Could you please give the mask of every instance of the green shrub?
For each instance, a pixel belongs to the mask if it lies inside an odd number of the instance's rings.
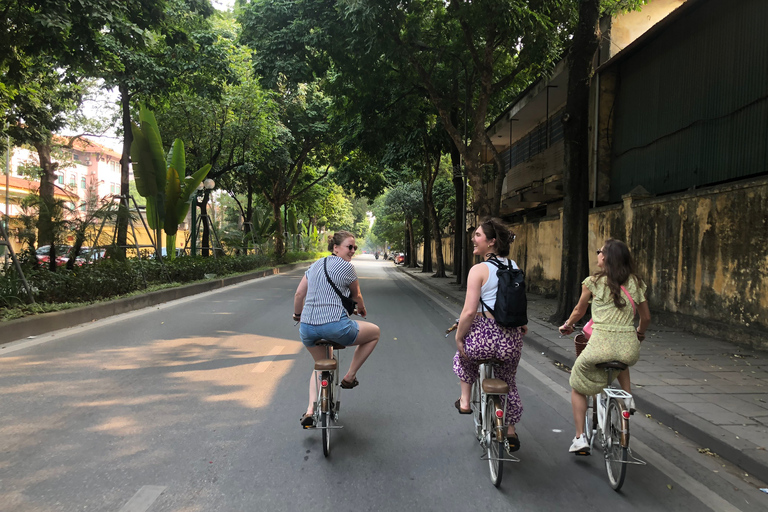
[[[123,261],[105,259],[70,270],[62,267],[51,273],[47,268],[28,265],[25,269],[25,275],[35,294],[35,300],[41,303],[86,303],[124,295],[156,285],[171,283],[186,283],[203,279],[207,273],[220,277],[274,266],[274,258],[264,255],[245,255],[241,256],[207,257],[180,257],[173,260],[166,259],[162,262],[149,259],[131,259]],[[4,275],[0,273],[0,310],[18,307],[27,302],[26,294],[19,279],[12,268]],[[285,260],[290,263],[317,259],[328,253],[306,252],[291,252],[286,254]],[[33,314],[34,310],[25,311],[23,314]]]

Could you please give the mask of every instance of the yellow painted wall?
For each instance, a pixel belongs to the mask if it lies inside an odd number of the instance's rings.
[[[656,321],[748,345],[768,349],[768,177],[661,197],[625,197],[624,203],[595,209],[589,215],[589,252],[592,272],[597,271],[595,252],[608,237],[626,241],[638,265],[638,271],[649,285],[648,300]],[[562,248],[562,223],[559,215],[509,226],[518,235],[509,254],[525,271],[530,290],[550,295],[558,293]]]

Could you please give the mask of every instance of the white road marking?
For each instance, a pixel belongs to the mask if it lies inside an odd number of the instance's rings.
[[[266,371],[271,363],[276,359],[276,356],[280,354],[285,347],[283,346],[274,346],[266,357],[253,368],[252,373],[262,373]]]
[[[166,488],[166,486],[143,486],[136,493],[118,512],[146,512],[163,492]]]
[[[716,512],[740,512],[740,510],[711,490],[691,477],[640,440],[632,436],[631,445],[641,453],[647,462],[673,480],[693,496],[699,499],[701,503]],[[526,371],[539,381],[545,385],[570,404],[570,391],[547,376],[526,361],[521,360],[519,364]]]

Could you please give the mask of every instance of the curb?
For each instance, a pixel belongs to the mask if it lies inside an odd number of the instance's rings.
[[[124,298],[97,304],[48,313],[40,314],[0,323],[0,344],[5,344],[32,336],[36,336],[57,330],[88,323],[108,317],[133,311],[198,294],[295,269],[310,265],[310,262],[290,264],[240,275],[209,280],[153,292],[137,296]]]
[[[730,437],[735,439],[735,434],[702,419],[682,408],[641,388],[634,388],[633,395],[638,409],[649,414],[651,418],[680,433],[703,448],[708,448],[719,456],[738,466],[746,472],[768,483],[768,450],[743,439],[738,440],[738,447],[723,441]],[[575,360],[575,354],[569,352],[535,332],[529,331],[525,338],[526,343],[551,360],[573,367]],[[398,267],[399,271],[444,296],[445,292],[427,281],[418,278]],[[454,296],[446,297],[453,302],[462,305]]]

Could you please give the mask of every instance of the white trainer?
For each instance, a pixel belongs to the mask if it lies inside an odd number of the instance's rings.
[[[630,412],[630,414],[634,414],[635,410],[636,412],[635,402],[633,397],[632,397],[628,399],[625,399],[625,404],[627,408]]]
[[[584,433],[580,436],[574,438],[571,446],[569,450],[570,453],[580,453],[589,452],[589,444]]]

